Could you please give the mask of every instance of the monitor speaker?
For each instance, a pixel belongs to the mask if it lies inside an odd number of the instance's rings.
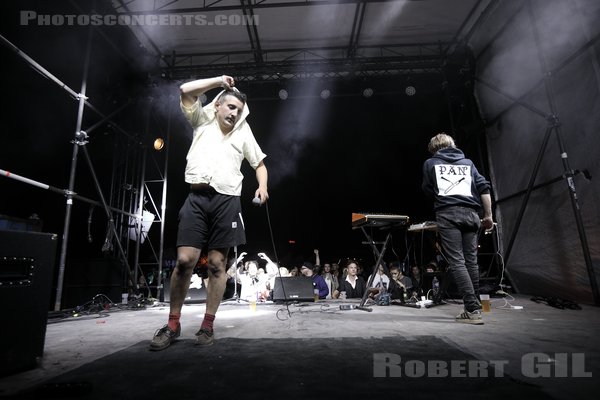
[[[193,281],[190,285],[184,300],[184,304],[200,304],[206,302],[207,294],[206,288],[203,281],[202,283],[202,287],[199,288],[200,284],[194,284],[203,278],[196,274],[196,277],[193,277]],[[236,288],[233,279],[229,279],[226,284],[225,291],[223,295],[223,300],[232,299],[235,293]],[[170,302],[171,293],[170,288],[170,277],[167,277],[163,283],[163,289],[161,292],[161,301]],[[239,293],[239,284],[237,289]]]
[[[0,335],[0,360],[0,377],[33,368],[37,365],[38,358],[43,356],[47,320],[51,297],[52,279],[54,273],[56,249],[58,238],[56,234],[32,232],[0,230],[0,302],[8,314],[6,324]]]
[[[314,302],[314,295],[312,279],[302,276],[296,277],[276,277],[273,290],[273,302],[288,302],[292,301],[307,302]]]
[[[189,287],[184,300],[184,304],[194,304],[205,303],[207,295],[205,287],[201,277],[195,274]],[[163,286],[164,300],[166,302],[170,302],[170,280],[168,277],[164,282]]]

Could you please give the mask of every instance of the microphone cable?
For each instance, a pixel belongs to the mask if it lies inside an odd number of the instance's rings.
[[[271,242],[276,262],[279,268],[280,265],[277,252],[276,249],[272,227],[269,210],[268,203],[269,202],[265,202],[267,219],[267,222],[269,230]]]
[[[269,210],[268,201],[266,201],[265,206],[270,237],[275,259],[278,269],[277,274],[280,279],[284,300],[289,318],[291,318],[291,312],[289,307],[289,303],[287,300],[287,296],[284,282],[281,275],[281,266],[276,249],[272,227]],[[274,287],[273,289],[273,295],[274,293]]]

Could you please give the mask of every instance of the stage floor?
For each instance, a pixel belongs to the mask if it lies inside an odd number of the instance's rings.
[[[462,311],[462,305],[453,302],[430,308],[412,308],[400,306],[372,306],[372,312],[357,310],[340,310],[339,305],[353,302],[335,300],[289,305],[289,312],[284,305],[259,304],[253,309],[249,304],[232,301],[222,303],[215,321],[216,343],[207,349],[194,345],[194,336],[203,318],[204,304],[185,305],[182,314],[182,335],[171,347],[161,352],[151,352],[146,349],[155,331],[167,322],[168,304],[158,304],[138,310],[127,309],[51,322],[47,327],[44,355],[37,368],[0,379],[0,395],[12,398],[81,398],[85,399],[174,397],[183,398],[223,398],[238,394],[248,398],[362,398],[406,394],[411,398],[461,398],[465,396],[480,398],[519,398],[592,399],[600,393],[600,308],[582,305],[583,310],[559,309],[531,301],[529,296],[517,296],[508,304],[501,298],[492,298],[492,311],[484,314],[484,325],[478,326],[455,323],[453,317]]]

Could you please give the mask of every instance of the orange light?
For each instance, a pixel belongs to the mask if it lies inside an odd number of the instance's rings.
[[[156,151],[160,151],[164,146],[164,141],[161,137],[155,139],[153,146]]]

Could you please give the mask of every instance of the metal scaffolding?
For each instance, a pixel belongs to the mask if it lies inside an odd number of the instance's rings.
[[[2,175],[36,187],[48,190],[65,196],[66,203],[63,232],[62,236],[54,310],[59,312],[62,304],[64,280],[67,261],[72,208],[76,199],[103,208],[107,221],[107,235],[101,250],[107,255],[111,255],[120,261],[123,274],[123,289],[137,294],[146,281],[138,281],[139,274],[142,270],[139,261],[142,240],[147,237],[142,230],[144,208],[147,201],[156,206],[149,184],[145,179],[147,146],[142,139],[128,132],[115,122],[114,116],[126,108],[127,103],[107,116],[92,104],[86,93],[90,54],[92,50],[94,28],[90,28],[87,40],[84,70],[80,91],[76,92],[0,34],[0,42],[8,48],[35,70],[64,90],[77,102],[78,111],[75,131],[71,142],[73,146],[68,188],[61,189],[3,170]],[[114,154],[110,194],[105,197],[86,146],[91,134],[99,127],[108,123],[115,132]],[[75,190],[75,179],[80,151],[84,156],[99,199],[94,200],[78,195]],[[160,166],[160,179],[151,182],[163,184],[160,188],[160,197],[161,211],[157,213],[160,226],[160,235],[151,251],[157,254],[156,263],[160,272],[161,267],[164,235],[164,212],[166,201],[166,174],[167,160],[165,156],[164,166]],[[83,127],[83,117],[86,107],[102,118],[87,129]],[[130,237],[132,227],[134,233],[135,249],[131,250]]]

